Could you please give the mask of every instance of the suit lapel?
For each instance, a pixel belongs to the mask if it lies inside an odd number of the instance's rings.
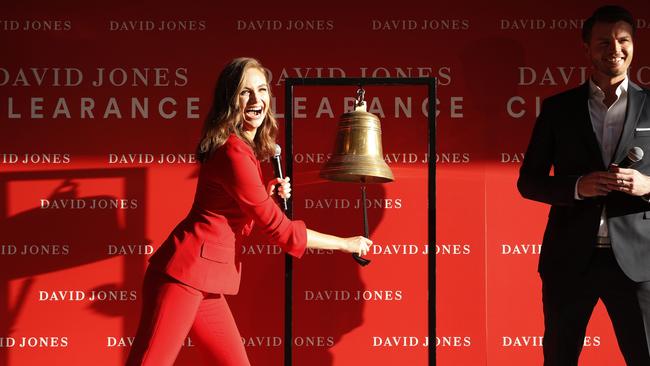
[[[585,82],[578,91],[578,95],[576,103],[578,107],[572,109],[575,113],[573,117],[578,122],[578,132],[587,146],[591,157],[593,157],[592,162],[598,168],[595,170],[605,170],[605,166],[602,157],[601,147],[593,130],[593,126],[589,111],[588,102],[590,89],[589,86],[589,82]]]
[[[616,150],[614,157],[615,158],[611,161],[616,163],[621,161],[626,155],[630,147],[629,145],[634,135],[635,129],[638,123],[639,115],[643,108],[645,101],[645,95],[637,85],[629,81],[628,90],[628,98],[626,110],[626,115],[623,128]]]

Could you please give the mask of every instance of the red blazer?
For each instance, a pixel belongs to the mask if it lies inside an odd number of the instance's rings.
[[[279,245],[287,252],[296,257],[301,257],[306,247],[306,228],[303,221],[290,221],[269,195],[263,182],[260,165],[251,147],[235,135],[231,135],[224,145],[216,150],[210,158],[201,165],[194,202],[190,212],[184,220],[180,222],[167,239],[150,259],[150,265],[187,285],[208,293],[234,294],[238,292],[241,273],[241,263],[235,263],[235,241],[236,236],[249,234],[254,222],[273,243]]]

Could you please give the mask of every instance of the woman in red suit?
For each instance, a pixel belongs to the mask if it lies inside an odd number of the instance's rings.
[[[201,139],[197,148],[197,158],[201,163],[194,203],[188,215],[175,229],[150,259],[143,286],[143,308],[139,326],[127,365],[172,365],[189,331],[211,365],[245,366],[250,364],[233,317],[223,295],[237,294],[240,282],[241,266],[235,263],[235,243],[238,236],[248,234],[254,223],[275,244],[294,257],[301,258],[306,248],[331,249],[365,255],[372,242],[364,237],[341,238],[307,229],[302,221],[288,219],[275,203],[272,197],[275,185],[280,184],[277,194],[288,199],[290,195],[289,178],[272,180],[267,186],[263,184],[259,160],[274,155],[277,123],[270,108],[270,91],[265,70],[257,60],[249,58],[239,58],[230,62],[221,73],[217,83],[212,107],[204,126]]]

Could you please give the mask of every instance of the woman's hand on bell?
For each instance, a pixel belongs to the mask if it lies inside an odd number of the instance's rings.
[[[369,247],[374,243],[369,239],[362,236],[356,236],[352,237],[344,238],[344,248],[341,249],[345,252],[352,253],[356,253],[360,256],[366,255],[369,251]]]

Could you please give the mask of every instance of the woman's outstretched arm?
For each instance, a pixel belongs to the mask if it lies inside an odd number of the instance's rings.
[[[338,250],[349,253],[356,253],[363,257],[367,253],[372,242],[371,240],[361,236],[350,237],[344,238],[332,235],[321,233],[307,228],[307,248],[322,249]]]

